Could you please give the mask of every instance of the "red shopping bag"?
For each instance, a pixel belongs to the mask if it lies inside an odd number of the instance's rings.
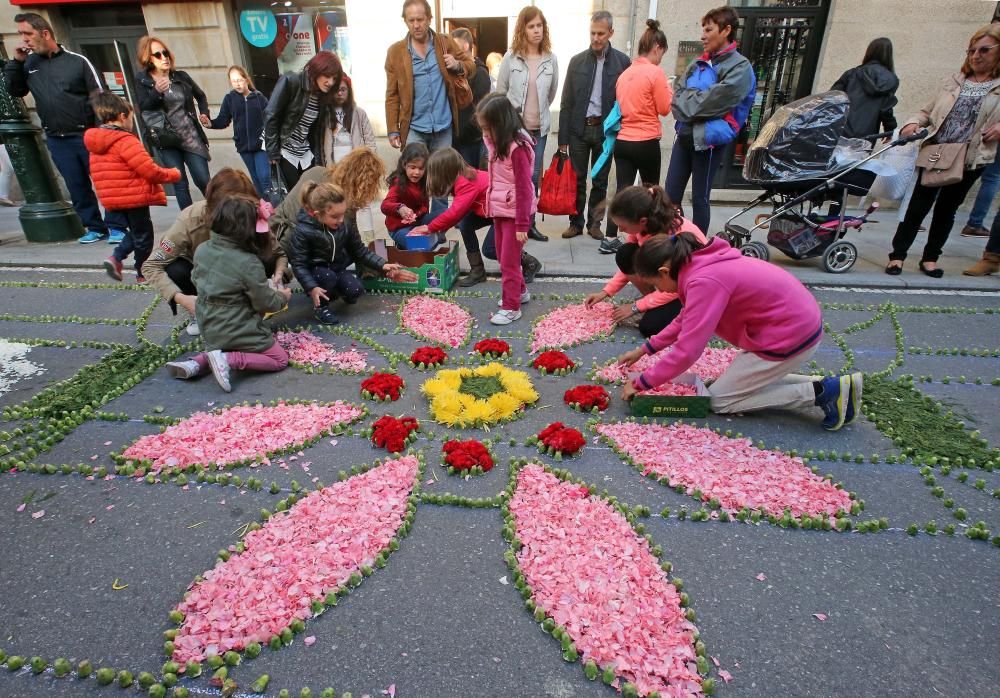
[[[538,212],[549,215],[576,215],[577,176],[567,155],[557,150],[553,157],[550,166],[543,175],[540,194],[537,206]]]

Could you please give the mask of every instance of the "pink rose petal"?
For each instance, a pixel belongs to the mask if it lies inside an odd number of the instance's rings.
[[[26,509],[26,505],[25,503],[21,503],[16,509],[17,512],[22,512]]]
[[[730,683],[732,680],[732,675],[728,671],[720,669],[718,672],[719,677],[723,679],[726,684]]]
[[[308,331],[299,332],[277,332],[276,337],[277,342],[288,352],[290,360],[295,363],[313,366],[324,364],[328,365],[334,370],[356,373],[367,371],[367,354],[356,350],[338,351]]]
[[[416,295],[403,302],[400,312],[400,320],[403,329],[417,337],[450,347],[459,347],[467,341],[473,318],[464,308],[455,303],[426,295]]]
[[[827,615],[822,613],[814,613],[813,616],[814,617],[820,621],[824,621],[827,620]]]
[[[762,582],[766,580],[767,578],[764,573],[761,573],[756,576],[757,580]]]
[[[588,309],[583,303],[558,308],[544,315],[535,325],[532,332],[530,351],[534,353],[547,349],[556,349],[577,344],[607,336],[613,332],[614,322],[612,315],[614,307],[611,303],[601,302]]]
[[[316,641],[316,637],[314,636],[308,636],[303,639],[303,643],[307,646],[312,646]]]
[[[45,510],[43,509],[44,510],[39,510],[31,514],[32,519],[38,519],[44,516],[45,514]]]

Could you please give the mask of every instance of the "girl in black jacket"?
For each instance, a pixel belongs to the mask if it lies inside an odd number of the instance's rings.
[[[315,318],[322,324],[338,324],[340,318],[327,306],[333,298],[340,297],[348,304],[354,304],[365,291],[359,279],[346,269],[353,263],[357,268],[363,265],[379,271],[391,280],[405,282],[417,281],[416,275],[398,264],[393,264],[366,248],[354,223],[345,221],[347,201],[343,191],[337,185],[327,182],[309,182],[302,190],[303,206],[289,244],[289,258],[293,273],[313,302]]]
[[[164,42],[155,37],[143,36],[137,44],[138,61],[144,67],[136,74],[137,97],[144,122],[149,120],[149,113],[162,112],[171,132],[171,144],[157,147],[165,166],[180,169],[181,179],[173,186],[179,208],[183,210],[192,204],[186,168],[190,171],[195,184],[203,194],[210,178],[208,163],[210,158],[207,138],[201,125],[209,123],[209,109],[205,93],[186,72],[174,70],[173,56]],[[146,123],[148,141],[150,124]],[[200,115],[195,113],[195,101]]]
[[[831,89],[847,92],[850,102],[850,109],[843,136],[850,138],[861,138],[879,133],[881,123],[881,131],[893,131],[898,124],[892,111],[898,100],[895,95],[899,81],[893,70],[893,47],[890,39],[882,37],[872,40],[866,51],[861,65],[846,71],[833,85]]]
[[[242,66],[232,65],[228,72],[230,83],[234,89],[224,97],[219,114],[207,124],[211,129],[223,129],[233,123],[233,138],[236,148],[249,172],[258,194],[262,198],[270,183],[270,170],[267,154],[264,148],[264,130],[265,110],[268,104],[267,98],[256,90],[250,76]]]

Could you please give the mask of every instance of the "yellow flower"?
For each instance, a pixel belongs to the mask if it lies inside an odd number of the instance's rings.
[[[430,402],[430,411],[435,420],[446,425],[462,427],[487,425],[514,418],[524,406],[536,402],[539,397],[526,373],[508,368],[499,363],[494,362],[474,368],[443,369],[437,372],[434,377],[424,382],[421,389]],[[483,399],[461,392],[462,379],[471,376],[486,377],[496,377],[504,390]]]

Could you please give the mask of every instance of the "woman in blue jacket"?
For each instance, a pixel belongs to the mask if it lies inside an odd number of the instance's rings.
[[[233,90],[224,97],[219,113],[214,119],[203,118],[203,125],[213,129],[223,129],[233,123],[233,137],[236,148],[247,168],[259,196],[263,196],[270,183],[270,169],[268,157],[264,147],[264,111],[268,103],[267,97],[256,90],[250,77],[243,67],[236,65],[229,68],[228,76]]]
[[[735,33],[740,18],[733,8],[726,6],[709,11],[702,19],[702,44],[706,52],[690,65],[684,76],[679,76],[675,82],[672,109],[676,122],[677,134],[672,151],[664,188],[672,202],[679,205],[689,178],[692,182],[692,220],[707,236],[710,219],[710,196],[713,176],[721,163],[722,146],[736,138],[753,104],[756,88],[756,77],[748,60],[736,50]]]

